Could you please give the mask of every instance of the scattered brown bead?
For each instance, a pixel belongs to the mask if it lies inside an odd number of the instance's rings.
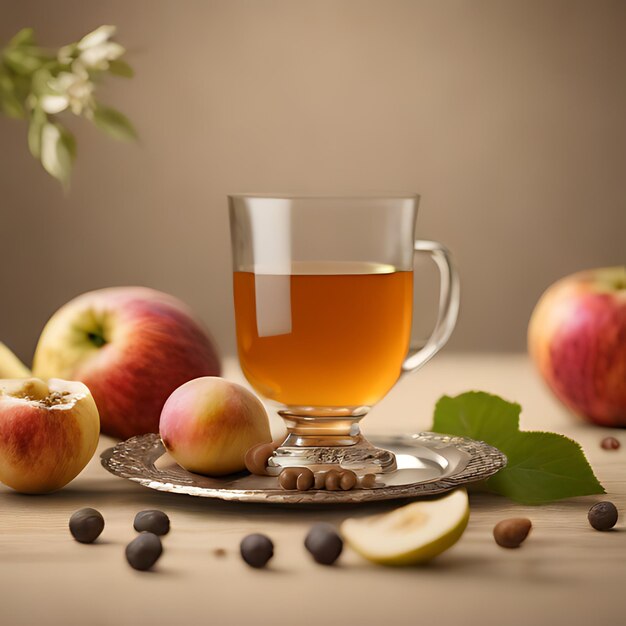
[[[376,481],[376,474],[366,474],[358,477],[357,483],[359,488],[364,489],[370,489],[374,488]]]
[[[290,467],[282,470],[279,476],[278,481],[282,489],[287,490],[307,491],[313,487],[315,481],[313,472],[309,469],[305,467]]]
[[[223,548],[215,548],[213,551],[214,556],[221,558],[226,556],[226,550]]]
[[[616,450],[620,448],[620,441],[614,437],[608,436],[601,441],[601,447],[606,450]]]
[[[498,522],[494,528],[493,533],[496,543],[500,546],[506,548],[518,548],[526,538],[531,530],[532,524],[530,520],[526,518],[510,518]]]
[[[305,547],[309,552],[317,563],[324,565],[332,565],[339,557],[343,549],[343,541],[335,529],[331,525],[323,523],[318,523],[313,526],[307,535],[304,543]]]
[[[245,466],[252,474],[264,476],[264,475],[268,475],[267,468],[267,462],[279,444],[273,442],[268,443],[263,443],[252,447],[247,450],[244,459]]]
[[[88,544],[93,543],[100,535],[104,529],[105,523],[103,516],[100,512],[92,508],[84,508],[77,511],[70,517],[69,524],[70,532],[77,542]]]
[[[611,501],[602,501],[592,506],[588,513],[588,519],[591,526],[598,531],[607,531],[613,528],[617,522],[619,515],[617,508]]]
[[[256,533],[245,536],[240,544],[240,552],[243,560],[249,565],[254,568],[263,568],[274,555],[274,546],[272,540],[265,535]]]

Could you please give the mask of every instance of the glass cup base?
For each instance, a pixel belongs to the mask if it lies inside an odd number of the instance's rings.
[[[359,434],[351,445],[289,445],[289,435],[285,442],[278,447],[268,461],[267,473],[275,475],[287,467],[307,467],[313,471],[326,471],[339,468],[348,469],[359,475],[388,473],[397,469],[395,455],[390,451],[373,446],[366,438]]]
[[[359,422],[367,413],[370,407],[362,406],[336,408],[321,407],[290,407],[277,411],[285,423],[287,430],[287,437],[268,460],[267,470],[270,475],[277,475],[286,467],[306,467],[314,471],[326,471],[339,468],[348,469],[359,475],[388,473],[397,469],[395,455],[390,451],[375,447],[361,434]]]

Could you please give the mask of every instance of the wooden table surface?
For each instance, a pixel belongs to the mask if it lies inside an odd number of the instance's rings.
[[[430,427],[434,403],[440,395],[475,389],[487,390],[523,404],[522,429],[554,430],[579,440],[608,495],[579,498],[540,507],[519,506],[495,495],[471,495],[471,517],[467,531],[458,544],[426,567],[397,569],[374,566],[346,549],[337,567],[316,566],[301,545],[309,525],[320,520],[337,523],[356,512],[376,512],[390,508],[389,504],[310,509],[225,503],[152,491],[106,473],[96,456],[82,474],[62,492],[46,496],[23,496],[0,486],[0,622],[1,626],[145,624],[261,625],[370,624],[600,625],[623,624],[626,619],[626,433],[586,425],[570,417],[545,390],[524,355],[442,355],[417,374],[404,378],[364,422],[366,432],[420,431]],[[131,525],[136,511],[156,507],[169,513],[173,530],[164,539],[164,554],[153,572],[134,572],[124,560],[124,546],[136,535]],[[101,510],[107,522],[98,543],[84,546],[72,540],[66,525],[72,512],[87,505]],[[267,570],[254,570],[243,564],[237,549],[242,536],[254,531],[268,534],[275,542],[275,556]],[[500,549],[491,538],[494,522],[510,516],[528,516],[533,522],[533,533],[519,550]],[[615,531],[600,533],[589,527],[586,516],[589,506],[603,498],[614,501],[623,514]],[[609,433],[621,440],[622,448],[614,452],[600,449],[600,440]],[[234,360],[225,368],[230,378],[241,378]],[[215,548],[224,548],[227,554],[220,558],[212,553]],[[103,437],[100,451],[113,443]]]

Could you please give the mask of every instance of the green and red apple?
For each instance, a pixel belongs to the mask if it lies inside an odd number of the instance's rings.
[[[99,421],[98,410],[88,388],[83,383],[52,379],[47,382],[34,378],[15,380],[0,380],[0,481],[22,493],[47,493],[61,488],[77,476],[93,456],[97,446],[99,435]]]
[[[90,389],[100,412],[102,432],[120,438],[158,431],[160,412],[169,395],[182,384],[197,377],[219,375],[220,365],[214,344],[200,323],[180,300],[155,290],[138,287],[123,287],[97,290],[82,295],[69,302],[55,313],[44,328],[35,352],[33,370],[35,376],[45,379],[55,377],[82,381]]]
[[[597,424],[605,426],[626,426],[626,267],[612,267],[580,272],[559,280],[544,293],[533,312],[529,327],[528,338],[529,351],[541,374],[557,397],[574,412]]]
[[[163,407],[160,420],[160,433],[164,446],[179,465],[192,472],[214,476],[219,476],[245,470],[245,454],[252,446],[272,441],[268,417],[263,405],[255,395],[240,385],[217,377],[202,377],[186,383],[173,392]]]

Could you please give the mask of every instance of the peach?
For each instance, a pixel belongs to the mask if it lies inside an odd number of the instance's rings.
[[[46,493],[60,489],[76,477],[89,461],[95,452],[99,436],[99,417],[98,410],[89,390],[83,383],[52,379],[47,382],[36,378],[15,380],[0,380],[0,481],[22,493]]]
[[[160,420],[160,434],[164,445],[176,462],[189,471],[215,476],[224,475],[245,469],[244,457],[248,449],[255,445],[271,441],[269,422],[265,408],[255,395],[243,387],[218,377],[201,377],[184,384],[173,392],[164,405]]]

